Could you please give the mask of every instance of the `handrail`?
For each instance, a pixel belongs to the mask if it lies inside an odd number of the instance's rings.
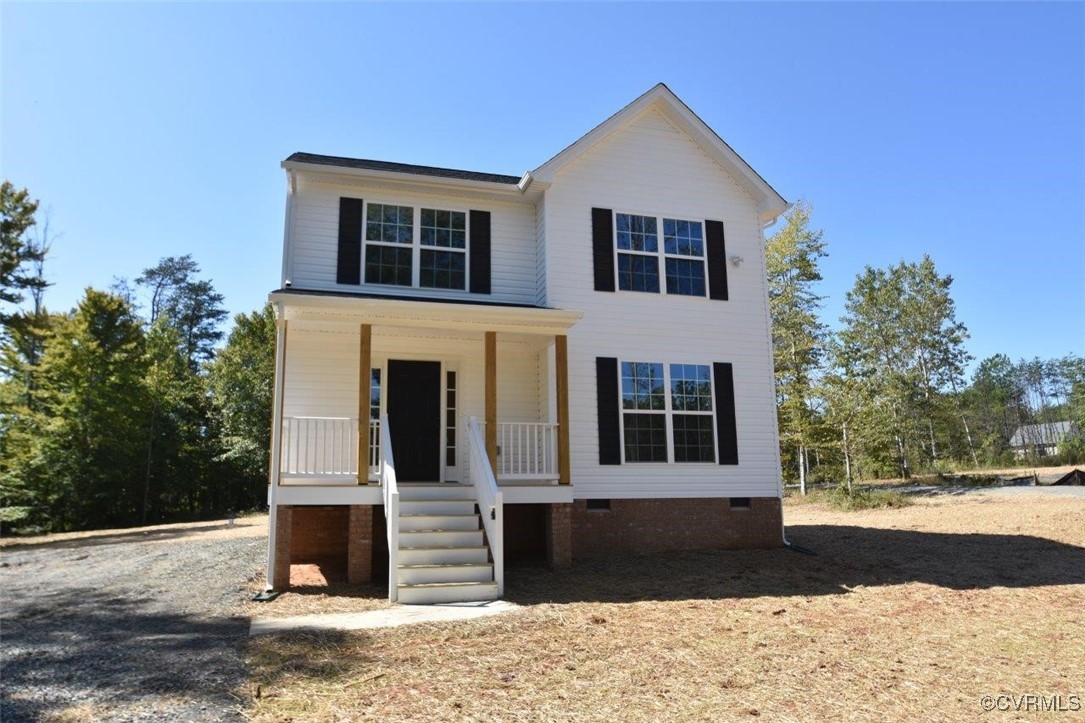
[[[382,491],[386,522],[386,527],[389,561],[389,587],[388,598],[390,602],[396,602],[398,598],[398,548],[399,526],[399,492],[396,478],[394,456],[386,414],[380,416],[379,481]]]
[[[493,558],[494,570],[494,579],[497,585],[499,596],[504,596],[503,536],[503,494],[498,486],[487,454],[479,420],[472,416],[468,421],[468,439],[469,443],[468,472],[475,491],[476,499]]]

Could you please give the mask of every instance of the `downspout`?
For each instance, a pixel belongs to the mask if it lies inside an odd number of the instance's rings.
[[[762,288],[764,292],[762,298],[765,304],[765,319],[768,330],[768,369],[773,381],[773,390],[776,391],[776,365],[773,361],[773,312],[768,305],[768,291],[766,287],[768,276],[768,263],[765,253],[765,229],[776,223],[776,218],[758,226],[757,233],[761,238],[761,246],[760,250]],[[778,418],[773,427],[773,451],[776,458],[776,466],[777,494],[780,500],[780,539],[784,547],[791,547],[787,533],[783,527],[783,472],[780,468],[780,424]],[[757,204],[757,216],[761,217],[761,205]],[[773,417],[777,418],[774,402]]]
[[[287,323],[284,317],[283,304],[280,302],[275,304],[276,330],[276,345],[271,436],[269,468],[269,484],[268,503],[269,509],[268,532],[268,549],[266,579],[266,591],[274,589],[275,552],[277,531],[277,492],[281,469],[282,428],[283,421],[282,406],[284,391],[285,358],[287,335]]]

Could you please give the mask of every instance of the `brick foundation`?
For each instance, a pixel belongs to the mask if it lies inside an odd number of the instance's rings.
[[[586,500],[577,500],[571,507],[572,558],[576,559],[618,553],[642,553],[683,550],[772,548],[782,546],[782,521],[780,500],[776,498],[751,498],[748,509],[732,509],[727,498],[698,498],[694,499],[612,499],[609,510],[588,509]]]
[[[572,504],[564,503],[556,503],[548,506],[545,526],[547,563],[553,570],[571,567],[573,554]]]
[[[291,548],[293,523],[292,518],[293,508],[288,506],[277,506],[276,511],[276,538],[274,542],[275,560],[271,582],[273,588],[280,591],[289,588],[290,580]]]
[[[349,522],[349,508],[345,506],[294,506],[293,513],[291,559],[292,564],[317,563],[340,564],[344,570],[346,565]]]
[[[290,565],[318,564],[328,580],[345,579],[352,584],[368,583],[373,580],[374,532],[374,514],[372,506],[289,506],[281,505],[276,508],[275,567],[271,585],[279,591],[290,588]]]
[[[372,580],[373,527],[373,507],[366,505],[354,505],[349,508],[347,551],[347,576],[349,584],[358,584],[367,583]]]

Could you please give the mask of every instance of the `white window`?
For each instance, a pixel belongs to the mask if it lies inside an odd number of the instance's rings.
[[[365,218],[364,283],[371,284],[462,290],[467,289],[467,259],[468,247],[467,214],[463,211],[411,207],[380,203],[367,203]]]
[[[706,260],[703,222],[696,221],[621,213],[615,213],[615,241],[619,290],[660,293],[660,264],[663,264],[666,293],[677,295],[706,296]],[[663,245],[659,243],[659,228],[663,229]]]
[[[651,362],[620,362],[623,449],[625,462],[716,462],[716,440],[711,369],[709,365]]]

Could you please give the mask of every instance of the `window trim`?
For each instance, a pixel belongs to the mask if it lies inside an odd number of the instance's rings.
[[[613,208],[611,212],[612,239],[611,246],[614,269],[614,291],[622,293],[657,294],[677,297],[710,299],[710,285],[708,273],[708,254],[705,219],[691,219],[679,214],[652,214]],[[618,214],[651,218],[655,218],[657,231],[657,248],[655,252],[618,249]],[[619,254],[638,255],[655,258],[659,291],[655,292],[621,288],[621,283]],[[667,291],[666,261],[668,258],[689,261],[700,260],[703,274],[704,293],[699,295],[672,293]],[[665,253],[664,222],[668,220],[698,223],[701,229],[702,252],[700,257]]]
[[[364,199],[361,224],[360,285],[388,289],[409,289],[440,292],[470,293],[471,283],[470,273],[471,241],[470,210],[466,208],[439,207],[435,204],[422,202],[411,202],[400,200],[375,199]],[[412,210],[412,242],[409,247],[405,244],[371,241],[366,238],[368,212],[370,205],[409,206]],[[366,261],[367,251],[370,244],[380,247],[411,248],[411,286],[366,281]],[[464,288],[446,288],[420,285],[422,250],[449,251],[464,254]],[[435,246],[423,245],[421,241],[421,213],[423,208],[436,211],[445,211],[464,214],[464,223],[465,245],[463,249]]]
[[[699,466],[719,466],[720,454],[718,436],[718,412],[715,393],[715,381],[712,361],[692,361],[688,359],[674,359],[668,356],[651,359],[634,359],[622,357],[617,357],[617,393],[619,417],[619,445],[622,465],[678,467],[682,469]],[[667,445],[667,461],[630,461],[626,459],[625,430],[624,413],[661,414],[665,416],[665,426]],[[622,383],[623,376],[622,365],[627,363],[644,364],[663,364],[665,400],[664,410],[626,410],[624,406]],[[674,439],[673,418],[674,414],[692,414],[702,416],[709,416],[712,420],[712,435],[713,457],[712,461],[676,461],[674,450]],[[675,410],[673,406],[670,368],[672,364],[684,365],[705,366],[709,369],[709,396],[712,406],[710,411]]]

